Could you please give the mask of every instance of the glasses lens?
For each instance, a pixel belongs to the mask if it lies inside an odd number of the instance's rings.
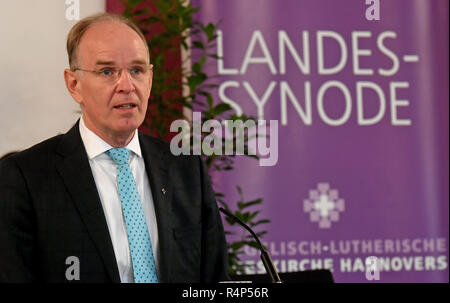
[[[123,70],[131,80],[138,81],[144,81],[149,77],[150,72],[153,68],[153,64],[149,66],[133,66],[133,67],[118,69],[120,68],[104,68],[100,70],[96,71],[92,71],[97,75],[100,80],[106,83],[112,83],[117,81],[121,78]]]

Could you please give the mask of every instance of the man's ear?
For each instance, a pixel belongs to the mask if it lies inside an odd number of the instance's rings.
[[[76,76],[76,71],[73,71],[69,69],[65,69],[64,72],[64,77],[67,89],[75,101],[81,105],[82,101],[82,98],[80,92],[79,93],[80,85],[79,80],[77,74]]]

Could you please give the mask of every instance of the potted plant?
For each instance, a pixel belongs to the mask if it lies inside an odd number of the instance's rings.
[[[167,140],[175,135],[170,132],[170,122],[179,119],[185,119],[192,122],[189,114],[193,110],[200,113],[203,120],[215,119],[219,121],[228,120],[234,121],[239,120],[245,121],[254,119],[243,114],[239,116],[234,113],[229,104],[214,102],[213,92],[218,86],[213,82],[216,76],[205,71],[205,67],[210,60],[220,59],[214,52],[218,24],[209,23],[205,24],[195,20],[194,15],[201,7],[192,7],[191,3],[184,0],[120,0],[125,8],[122,15],[132,20],[138,25],[146,36],[154,69],[153,85],[147,113],[142,129],[145,132]],[[231,203],[224,194],[217,191],[213,181],[217,202],[224,208],[228,210],[252,228],[258,227],[262,224],[270,223],[269,219],[259,219],[259,210],[253,209],[262,203],[262,199],[245,201],[241,187],[236,186],[240,199],[235,204],[234,210],[230,208]],[[240,256],[244,253],[243,249],[245,245],[257,248],[257,244],[249,234],[232,232],[229,228],[236,224],[233,220],[225,217],[226,223],[225,230],[228,237],[238,237],[232,242],[228,242],[230,275],[244,273],[245,266],[241,261]],[[213,153],[209,155],[203,154],[203,158],[211,174],[234,169],[234,155],[218,155]],[[237,138],[235,133],[230,137],[222,137],[224,147],[227,140],[231,140],[235,148],[237,143]],[[248,155],[247,139],[244,143],[245,156],[259,159],[254,155]],[[267,231],[258,231],[257,235],[262,237]],[[201,140],[212,133],[202,133]],[[191,135],[191,141],[195,136]]]

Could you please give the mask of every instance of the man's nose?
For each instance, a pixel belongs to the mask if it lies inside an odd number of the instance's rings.
[[[128,93],[134,90],[135,89],[133,81],[127,69],[122,69],[117,80],[117,86],[116,88],[118,92]]]

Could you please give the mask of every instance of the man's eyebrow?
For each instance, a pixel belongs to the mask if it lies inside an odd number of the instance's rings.
[[[101,65],[110,66],[115,65],[117,64],[113,61],[106,61],[98,60],[96,63],[96,65]],[[147,65],[150,63],[148,63],[144,60],[136,59],[138,60],[134,60],[130,63],[133,64]]]
[[[146,61],[144,60],[136,59],[138,60],[134,60],[130,63],[133,64],[148,65],[150,64]]]
[[[98,60],[96,63],[96,65],[115,65],[115,62],[113,61],[106,61]]]

